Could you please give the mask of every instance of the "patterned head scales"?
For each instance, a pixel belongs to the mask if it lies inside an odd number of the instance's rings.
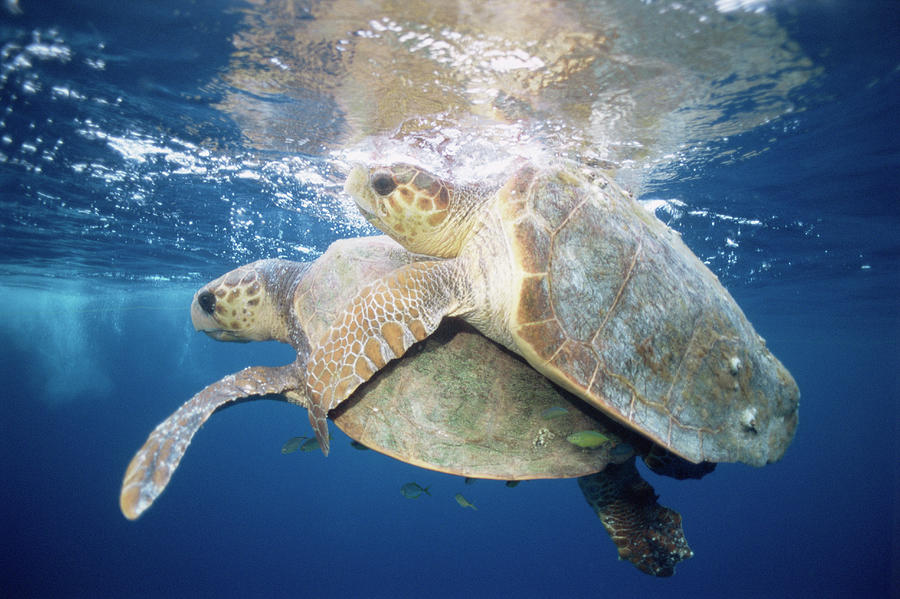
[[[398,164],[390,166],[355,167],[347,179],[345,190],[353,197],[364,216],[374,225],[392,237],[408,249],[416,253],[442,257],[452,257],[456,256],[469,228],[463,220],[469,211],[464,209],[471,199],[464,194],[460,194],[448,183],[417,167],[406,164]]]
[[[238,268],[225,274],[204,286],[195,294],[191,307],[191,317],[195,328],[220,341],[237,341],[241,342],[270,340],[277,336],[276,329],[282,321],[267,293],[266,282],[263,272],[266,261],[259,261]]]

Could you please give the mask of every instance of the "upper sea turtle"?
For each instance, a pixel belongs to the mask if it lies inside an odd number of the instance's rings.
[[[795,433],[799,392],[791,375],[768,350],[728,292],[674,232],[637,203],[602,171],[587,175],[563,167],[540,169],[526,162],[498,190],[476,186],[455,186],[410,164],[353,168],[344,186],[367,219],[413,252],[434,257],[403,266],[363,288],[347,305],[310,354],[307,379],[311,422],[327,454],[326,415],[375,372],[434,331],[445,316],[460,316],[484,334],[517,353],[552,380],[667,449],[693,462],[742,461],[757,467],[780,458]]]
[[[634,463],[635,453],[646,457],[652,445],[555,386],[521,360],[456,320],[452,321],[361,389],[333,413],[335,423],[353,438],[367,446],[412,464],[462,476],[508,480],[578,477],[584,495],[600,517],[623,557],[649,574],[671,575],[677,562],[691,556],[676,512],[658,505],[652,487],[640,477]],[[309,345],[321,338],[345,300],[368,282],[419,259],[386,237],[338,241],[313,264],[268,259],[243,266],[204,286],[196,293],[191,310],[195,327],[220,340],[277,340],[291,344],[297,351],[297,362],[283,367],[251,367],[221,379],[194,396],[154,430],[126,469],[119,505],[128,519],[137,518],[165,488],[192,438],[213,412],[243,399],[266,396],[304,404],[304,370]],[[601,432],[609,441],[593,449],[581,449],[565,439],[580,430]],[[666,467],[658,461],[647,459],[650,468]],[[698,477],[709,469],[703,467],[690,474]]]

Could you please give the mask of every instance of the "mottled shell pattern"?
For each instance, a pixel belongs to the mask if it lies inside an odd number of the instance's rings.
[[[515,350],[549,378],[672,451],[694,462],[742,461],[757,466],[779,459],[794,435],[800,393],[789,373],[770,352],[727,291],[675,233],[643,208],[606,175],[598,172],[590,179],[567,169],[524,166],[492,197],[456,191],[451,184],[405,164],[355,170],[347,186],[366,216],[390,234],[409,224],[398,240],[425,253],[434,246],[451,250],[430,254],[458,261],[469,272],[473,297],[493,297],[508,292],[505,312],[494,317],[493,330],[509,330]],[[415,211],[437,192],[442,197],[447,189],[447,214],[434,226]],[[472,323],[499,341],[507,341],[478,324]],[[484,278],[489,263],[495,282]],[[367,186],[358,180],[368,175]]]

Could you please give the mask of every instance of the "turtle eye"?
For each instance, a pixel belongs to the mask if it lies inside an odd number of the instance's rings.
[[[208,291],[204,291],[198,295],[197,301],[201,308],[208,314],[213,314],[215,310],[216,300],[214,294]]]
[[[373,174],[370,181],[371,186],[378,195],[385,196],[391,193],[397,186],[391,175],[383,172],[378,172]]]

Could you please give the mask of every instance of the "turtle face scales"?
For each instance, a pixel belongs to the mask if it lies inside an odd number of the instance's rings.
[[[469,202],[449,184],[411,165],[398,164],[386,167],[382,166],[369,168],[358,166],[349,174],[344,190],[352,196],[366,219],[412,252],[439,257],[456,257],[471,227],[470,210],[466,209]]]
[[[246,342],[251,341],[270,340],[278,336],[273,328],[277,320],[273,307],[267,296],[265,281],[258,267],[265,261],[259,261],[236,269],[202,287],[194,296],[191,307],[191,319],[196,330],[203,331],[216,340]]]

